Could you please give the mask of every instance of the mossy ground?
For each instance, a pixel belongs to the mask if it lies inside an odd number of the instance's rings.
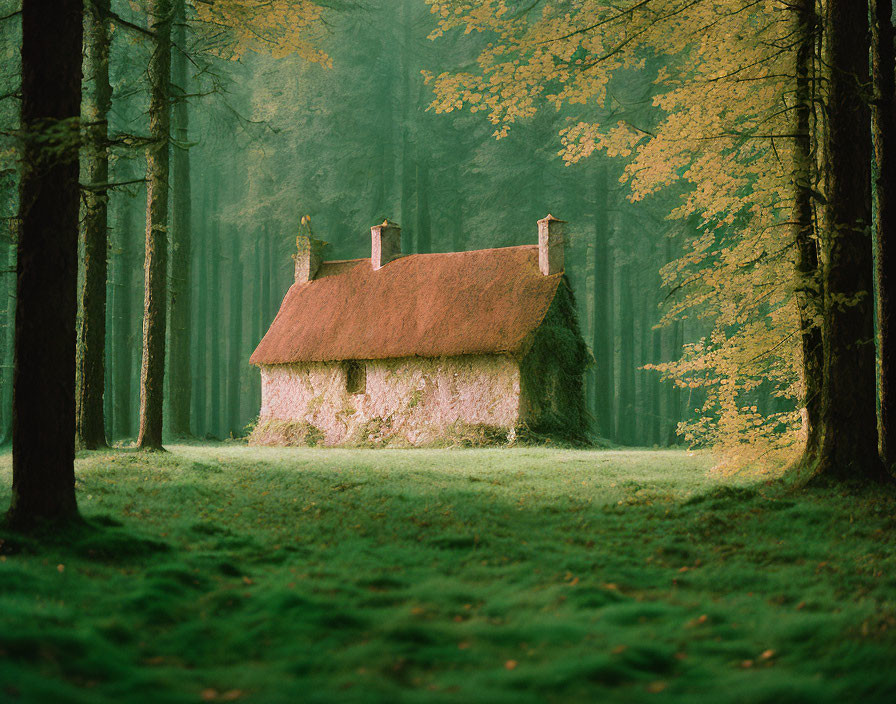
[[[167,455],[116,451],[80,455],[77,464],[79,503],[90,526],[48,543],[0,533],[0,700],[11,702],[513,702],[896,702],[896,501],[880,494],[849,496],[817,491],[789,494],[767,485],[722,485],[707,475],[710,458],[676,451],[596,451],[516,449],[390,451],[252,448],[220,446],[173,446]],[[9,454],[0,456],[0,505],[8,503]]]

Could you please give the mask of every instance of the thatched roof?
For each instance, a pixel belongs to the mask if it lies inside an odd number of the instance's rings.
[[[417,356],[432,357],[490,353],[513,353],[521,351],[541,323],[555,295],[562,274],[542,276],[538,263],[538,247],[534,245],[466,252],[410,255],[395,260],[374,272],[369,258],[323,263],[312,282],[292,285],[285,297],[275,320],[251,357],[250,363],[261,365],[309,361],[333,361],[351,359],[381,359]]]

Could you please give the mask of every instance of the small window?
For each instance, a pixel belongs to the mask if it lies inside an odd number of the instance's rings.
[[[346,389],[348,393],[355,394],[362,394],[366,392],[366,369],[364,363],[356,360],[345,362],[346,382]]]

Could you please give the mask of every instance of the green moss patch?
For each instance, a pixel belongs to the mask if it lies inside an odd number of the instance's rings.
[[[310,423],[303,421],[291,421],[270,419],[259,422],[252,430],[249,436],[249,444],[260,445],[299,447],[303,446],[314,447],[323,443],[325,438],[324,433],[318,428]]]
[[[896,563],[895,500],[888,494],[839,495],[820,491],[790,493],[762,484],[719,483],[708,476],[711,457],[670,451],[636,452],[547,449],[367,450],[174,445],[164,455],[117,451],[81,454],[77,462],[78,496],[87,527],[37,540],[0,531],[0,696],[3,702],[333,702],[708,702],[756,704],[787,702],[891,702],[896,688]],[[9,502],[10,457],[0,454],[0,505]]]

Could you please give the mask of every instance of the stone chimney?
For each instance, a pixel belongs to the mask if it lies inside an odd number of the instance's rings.
[[[538,221],[539,267],[543,275],[552,275],[564,272],[564,241],[563,226],[566,222],[556,218],[549,214],[545,218]]]
[[[309,235],[300,235],[296,237],[297,252],[294,256],[295,264],[295,283],[306,283],[313,280],[322,262],[323,249],[326,243]]]
[[[401,228],[395,223],[385,219],[381,225],[372,226],[371,231],[372,246],[371,253],[371,261],[373,270],[378,270],[391,261],[401,257]]]

